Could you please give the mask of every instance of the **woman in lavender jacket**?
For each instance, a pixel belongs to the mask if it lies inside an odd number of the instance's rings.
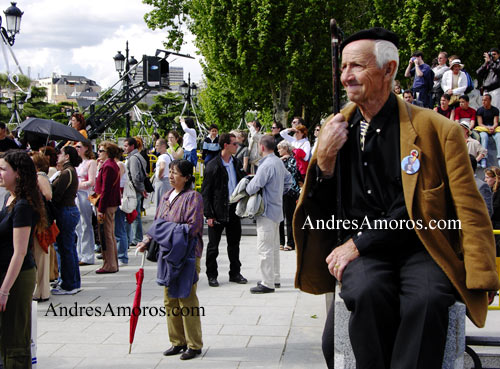
[[[203,249],[203,200],[201,194],[191,189],[194,182],[193,167],[192,162],[183,159],[171,161],[169,179],[173,189],[164,194],[157,209],[155,219],[160,217],[167,221],[184,224],[188,224],[190,228],[189,233],[191,238],[197,238],[197,243],[195,248],[196,262],[196,272],[199,276],[200,268],[200,261]],[[183,351],[180,360],[188,360],[200,355],[203,344],[202,340],[201,321],[199,315],[194,313],[183,317],[174,315],[171,311],[183,311],[187,309],[192,312],[198,310],[199,302],[196,294],[197,282],[192,287],[190,295],[186,298],[173,298],[168,296],[168,287],[164,291],[164,299],[167,315],[168,333],[172,346],[162,354],[166,356],[176,355]],[[143,240],[137,245],[138,251],[142,252],[147,249],[151,241],[150,236],[146,235]]]

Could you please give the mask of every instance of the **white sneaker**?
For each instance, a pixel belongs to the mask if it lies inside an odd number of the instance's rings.
[[[119,261],[118,263],[119,267],[123,267],[128,266],[128,263],[122,262],[124,261]]]
[[[81,291],[81,288],[76,288],[72,290],[66,290],[58,286],[58,287],[51,290],[51,294],[56,295],[73,295]]]

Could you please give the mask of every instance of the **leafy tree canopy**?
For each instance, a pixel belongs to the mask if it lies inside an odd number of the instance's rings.
[[[144,18],[151,29],[167,29],[166,47],[179,50],[184,40],[186,28],[195,36],[195,43],[204,58],[203,66],[207,88],[200,98],[209,123],[235,124],[246,110],[272,110],[274,119],[286,124],[290,110],[295,115],[304,115],[310,126],[331,111],[331,66],[329,20],[334,17],[347,36],[358,30],[374,26],[381,26],[396,32],[400,38],[400,60],[399,77],[405,85],[404,70],[412,51],[419,49],[424,52],[425,61],[430,64],[439,51],[444,50],[450,55],[457,53],[471,75],[482,64],[482,53],[499,44],[495,33],[500,27],[500,2],[493,0],[458,0],[453,2],[406,0],[359,0],[335,2],[324,0],[142,0],[154,8]]]

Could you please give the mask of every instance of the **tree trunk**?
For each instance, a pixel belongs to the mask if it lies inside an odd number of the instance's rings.
[[[278,92],[272,85],[271,87],[274,115],[274,119],[282,124],[286,129],[288,120],[289,108],[289,103],[291,94],[292,84],[291,82],[283,79],[280,83]]]

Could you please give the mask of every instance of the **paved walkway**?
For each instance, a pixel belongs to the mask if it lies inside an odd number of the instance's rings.
[[[261,368],[272,369],[277,368],[326,369],[321,352],[321,336],[326,314],[325,297],[306,294],[294,289],[295,252],[281,252],[281,287],[275,294],[253,295],[248,291],[259,279],[256,245],[256,237],[244,236],[241,243],[242,274],[250,281],[246,286],[228,282],[228,262],[225,239],[221,243],[219,261],[219,288],[209,287],[204,272],[204,256],[202,260],[202,270],[198,287],[198,297],[206,315],[201,317],[204,343],[202,356],[189,361],[180,361],[179,356],[165,357],[160,353],[170,346],[165,317],[155,316],[140,316],[131,355],[129,355],[129,316],[113,316],[108,308],[105,316],[86,316],[85,310],[77,316],[59,316],[60,309],[85,308],[90,314],[100,308],[102,314],[108,306],[118,315],[118,307],[131,306],[134,298],[135,288],[135,274],[140,264],[140,256],[133,256],[133,249],[129,252],[130,263],[116,274],[96,275],[95,271],[100,265],[81,267],[83,291],[73,296],[52,296],[49,302],[38,304],[38,368],[62,369],[77,368],[202,368],[206,369]],[[151,308],[153,313],[163,306],[163,289],[155,283],[156,263],[146,262],[141,306]],[[153,212],[150,211],[147,217],[149,221]]]
[[[98,275],[94,273],[101,263],[81,268],[83,290],[75,296],[52,296],[49,302],[38,304],[38,368],[62,369],[79,368],[195,368],[212,369],[274,368],[321,369],[326,368],[321,351],[321,337],[326,314],[325,297],[302,293],[293,287],[296,260],[294,252],[281,252],[281,287],[275,294],[253,295],[248,291],[260,278],[257,256],[255,236],[243,236],[241,245],[242,274],[250,281],[246,286],[228,282],[228,261],[224,235],[221,243],[219,261],[219,288],[212,288],[208,286],[204,268],[205,257],[202,258],[202,270],[198,287],[198,296],[205,315],[201,317],[204,343],[202,356],[189,361],[180,361],[178,356],[165,357],[160,353],[170,346],[165,317],[158,316],[140,316],[131,355],[129,355],[129,317],[119,313],[118,307],[131,307],[135,292],[135,274],[140,264],[141,256],[134,256],[134,248],[129,251],[130,265],[122,268],[118,274]],[[163,307],[163,289],[155,283],[156,263],[146,262],[142,298],[142,306],[150,309],[150,315]],[[486,329],[478,329],[467,319],[467,334],[500,336],[500,311],[489,311]],[[499,348],[480,348],[478,352],[500,355]],[[154,212],[150,208],[144,223],[150,223]],[[99,308],[106,316],[94,316]],[[61,316],[60,308],[67,310],[66,316]],[[73,316],[78,308],[86,309]],[[498,307],[498,296],[494,302]],[[205,247],[208,240],[204,237]]]

